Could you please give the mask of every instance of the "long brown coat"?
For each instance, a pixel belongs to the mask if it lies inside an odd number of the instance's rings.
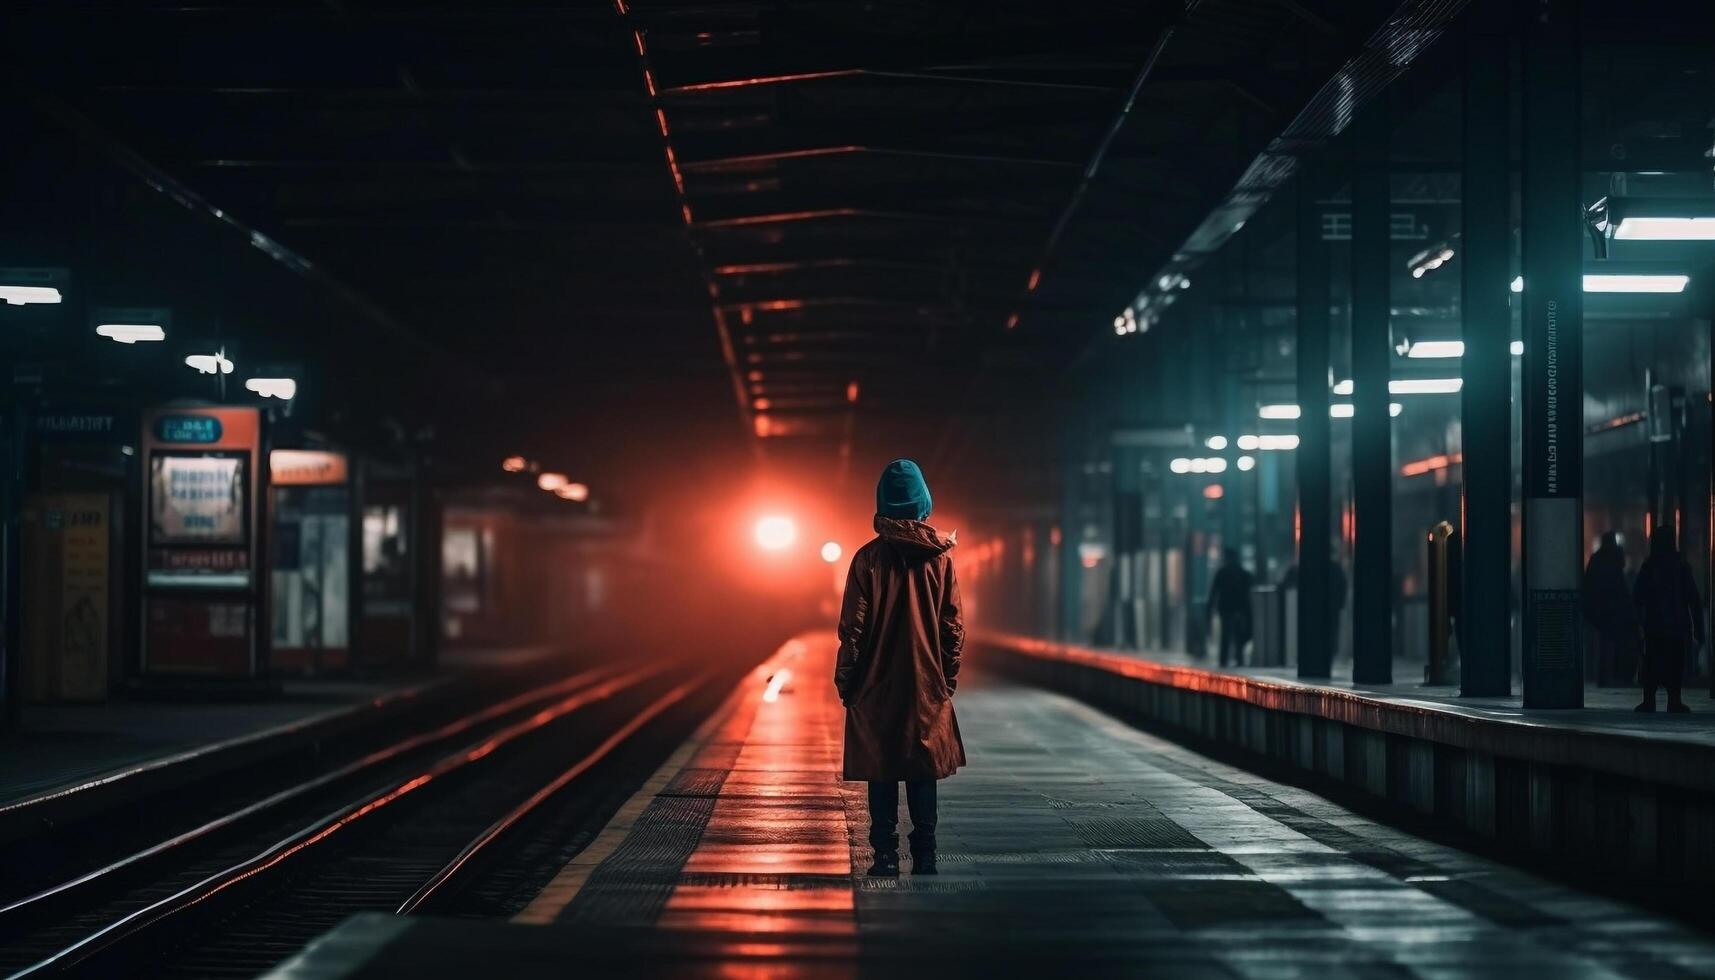
[[[851,561],[838,631],[840,643],[834,681],[847,708],[843,776],[847,780],[890,781],[945,778],[966,762],[952,701],[964,640],[959,590],[949,552],[954,543],[923,522],[876,517],[877,537],[859,550]]]

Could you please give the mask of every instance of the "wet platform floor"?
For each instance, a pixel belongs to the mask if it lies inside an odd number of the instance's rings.
[[[1368,821],[1314,794],[1263,779],[1151,736],[1069,698],[978,676],[961,688],[956,704],[972,764],[940,786],[940,876],[868,880],[864,787],[838,781],[842,714],[831,687],[832,638],[816,635],[787,646],[654,776],[587,849],[510,923],[363,916],[349,921],[275,974],[289,977],[480,976],[940,976],[1105,975],[1179,977],[1715,977],[1715,940],[1672,921]]]

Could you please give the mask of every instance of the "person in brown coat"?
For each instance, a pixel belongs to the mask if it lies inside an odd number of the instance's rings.
[[[951,775],[967,761],[952,703],[964,640],[959,590],[949,552],[956,540],[925,523],[933,503],[919,466],[908,458],[890,462],[879,480],[874,528],[878,536],[855,553],[849,569],[838,629],[839,647],[833,682],[846,709],[843,779],[867,781],[871,825],[868,839],[876,855],[870,876],[896,876],[899,872],[897,825],[898,782],[906,782],[913,874],[936,874],[936,781]]]

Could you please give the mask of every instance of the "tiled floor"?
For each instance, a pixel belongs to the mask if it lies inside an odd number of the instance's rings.
[[[760,697],[767,674],[757,675],[728,713],[654,779],[605,844],[519,918],[542,925],[355,920],[292,966],[292,977],[350,976],[559,975],[718,976],[1095,975],[1258,978],[1647,977],[1715,976],[1715,940],[1622,904],[1595,897],[1372,823],[1320,798],[1209,760],[1058,695],[978,678],[962,688],[956,702],[972,764],[941,785],[941,875],[867,880],[863,790],[838,781],[841,713],[827,681],[832,642],[813,636],[792,661],[793,678],[771,702]]]

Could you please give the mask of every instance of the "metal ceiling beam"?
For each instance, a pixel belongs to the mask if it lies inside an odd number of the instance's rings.
[[[927,150],[850,144],[740,155],[682,162],[681,169],[687,173],[719,172],[784,161],[857,155],[871,155],[1044,167],[1077,167],[1077,160],[1022,157],[1001,154]]]
[[[932,223],[1031,224],[1042,222],[1046,216],[1012,216],[977,213],[937,213],[893,211],[854,207],[838,207],[779,212],[695,221],[693,227],[699,229],[725,229],[846,218]]]
[[[411,327],[317,263],[216,204],[115,137],[73,107],[54,97],[38,96],[33,99],[34,108],[104,154],[155,191],[201,219],[240,235],[249,245],[357,313],[410,350],[431,357],[457,381],[477,380],[491,395],[502,389],[499,380],[480,372],[466,359],[460,358]]]
[[[1359,51],[1339,68],[1310,98],[1289,124],[1257,154],[1229,191],[1214,206],[1174,252],[1174,257],[1145,279],[1145,286],[1134,303],[1145,306],[1159,296],[1156,281],[1192,270],[1217,251],[1297,172],[1303,156],[1316,152],[1345,131],[1365,105],[1393,84],[1440,36],[1464,8],[1467,0],[1405,0],[1370,34]]]

